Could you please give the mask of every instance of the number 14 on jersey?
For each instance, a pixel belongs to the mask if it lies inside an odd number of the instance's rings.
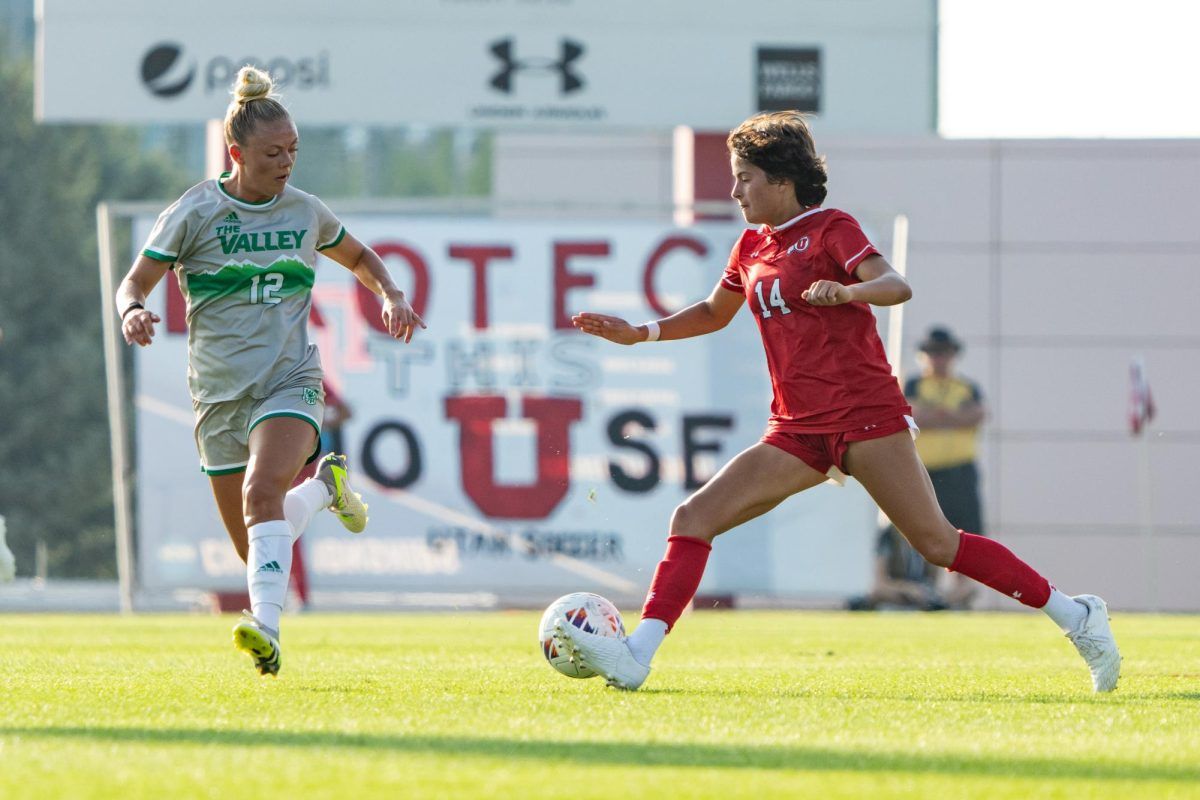
[[[776,277],[769,290],[770,306],[780,309],[780,313],[784,315],[792,313],[790,309],[785,303],[780,290],[780,278]],[[773,314],[764,298],[763,289],[763,281],[757,281],[754,288],[759,303],[761,316],[764,318],[770,318]]]

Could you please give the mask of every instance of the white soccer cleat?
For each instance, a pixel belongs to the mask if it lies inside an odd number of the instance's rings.
[[[1092,677],[1094,692],[1111,692],[1116,687],[1120,672],[1121,657],[1110,624],[1105,600],[1093,595],[1079,595],[1072,598],[1088,607],[1088,615],[1077,630],[1066,634],[1088,665]]]
[[[12,581],[15,576],[15,559],[11,551],[7,546],[6,541],[6,530],[4,517],[0,516],[0,583],[4,583]]]
[[[637,690],[649,676],[650,668],[635,659],[624,637],[610,637],[589,633],[573,625],[564,617],[559,617],[554,624],[554,638],[558,647],[566,651],[583,665],[606,679],[609,686],[630,691]]]
[[[345,528],[353,533],[361,533],[366,527],[368,520],[368,505],[362,501],[362,496],[351,488],[348,479],[348,470],[345,456],[331,453],[320,460],[315,477],[326,484],[333,499],[328,507],[339,519]]]

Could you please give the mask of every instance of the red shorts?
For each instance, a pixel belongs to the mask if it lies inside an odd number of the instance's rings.
[[[843,460],[849,443],[881,438],[906,430],[916,432],[917,428],[910,416],[902,415],[882,422],[844,432],[830,433],[795,433],[769,428],[760,441],[784,451],[798,458],[820,473],[828,475],[839,483],[844,482],[839,478],[849,474],[844,467]]]

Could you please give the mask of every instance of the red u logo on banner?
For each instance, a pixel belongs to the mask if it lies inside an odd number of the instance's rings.
[[[524,519],[541,519],[550,515],[566,494],[569,487],[570,443],[570,425],[581,418],[583,405],[577,397],[524,397],[522,403],[522,416],[535,422],[537,433],[537,478],[531,485],[500,485],[495,478],[493,422],[507,416],[507,403],[501,395],[447,397],[445,407],[447,417],[460,423],[460,456],[462,485],[466,494],[485,515],[495,518]]]

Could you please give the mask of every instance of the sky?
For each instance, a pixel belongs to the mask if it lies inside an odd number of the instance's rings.
[[[939,101],[941,135],[954,138],[1066,137],[1185,138],[1200,136],[1200,47],[1200,0],[1089,0],[940,0]]]

